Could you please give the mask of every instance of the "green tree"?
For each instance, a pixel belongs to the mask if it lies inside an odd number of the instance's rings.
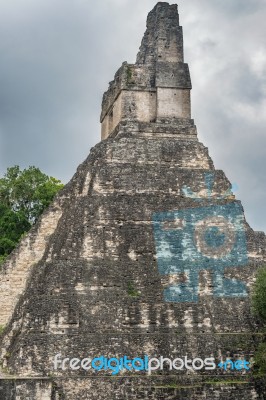
[[[31,225],[35,222],[44,209],[50,204],[56,194],[64,185],[58,180],[52,177],[50,177],[41,172],[39,168],[31,166],[28,169],[20,170],[19,166],[13,166],[15,167],[8,168],[6,173],[3,178],[0,179],[0,202],[15,212],[21,212],[27,219]]]
[[[26,217],[20,212],[15,212],[7,207],[6,205],[0,203],[0,256],[3,260],[15,247],[23,234],[30,229],[31,225],[28,221]]]
[[[252,302],[253,312],[256,316],[260,318],[262,322],[266,325],[266,268],[264,267],[258,271],[255,284],[254,285],[252,296]],[[260,375],[265,376],[266,372],[266,338],[265,336],[263,342],[259,344],[258,348],[255,354],[255,366],[256,370]]]
[[[263,268],[258,271],[255,284],[254,285],[253,293],[252,298],[252,302],[254,314],[257,315],[260,319],[266,323],[266,268]]]
[[[261,343],[260,343],[254,357],[256,372],[258,372],[258,374],[265,377],[266,373],[266,341],[265,341]]]
[[[52,177],[47,176],[37,168],[31,165],[28,169],[20,170],[19,166],[15,166],[8,168],[3,178],[0,178],[0,264],[4,261],[7,256],[16,246],[22,235],[30,229],[44,210],[51,202],[57,193],[64,185],[58,180]]]

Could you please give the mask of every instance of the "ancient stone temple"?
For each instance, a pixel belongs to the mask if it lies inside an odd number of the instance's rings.
[[[260,338],[260,328],[251,315],[249,295],[257,268],[265,261],[265,235],[253,231],[246,222],[240,201],[235,199],[230,183],[221,170],[216,170],[205,146],[198,141],[196,127],[191,116],[190,95],[191,85],[189,69],[183,58],[183,37],[176,6],[160,1],[148,15],[147,27],[135,64],[123,63],[103,97],[101,119],[103,140],[92,149],[87,159],[79,166],[75,175],[6,262],[0,277],[1,300],[0,323],[4,328],[1,345],[0,400],[72,400],[139,399],[164,400],[263,399],[265,395],[263,384],[253,378],[249,363]]]

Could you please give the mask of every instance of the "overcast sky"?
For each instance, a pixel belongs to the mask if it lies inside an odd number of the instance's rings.
[[[0,0],[0,171],[2,175],[7,167],[17,164],[24,168],[34,164],[46,173],[67,182],[95,144],[100,140],[100,129],[99,118],[102,95],[123,61],[134,62],[145,28],[147,14],[157,2],[152,0]],[[242,201],[247,219],[254,229],[266,231],[266,173],[266,0],[179,0],[180,21],[184,32],[185,61],[189,63],[192,81],[192,115],[197,126],[200,140],[208,147],[216,168],[223,169],[230,180],[238,186],[236,194]]]

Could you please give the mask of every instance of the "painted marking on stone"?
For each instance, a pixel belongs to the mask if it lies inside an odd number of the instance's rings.
[[[211,200],[213,196],[213,189],[215,178],[215,174],[212,172],[205,172],[204,175],[205,188],[204,192],[204,196],[205,197],[199,195],[199,192],[193,192],[191,188],[190,187],[185,185],[182,187],[182,191],[185,196],[186,197],[194,199],[196,201],[202,201],[204,197],[207,200]],[[218,196],[215,196],[216,199],[224,199],[232,196],[233,194],[232,190],[237,187],[232,185],[232,187],[227,190],[222,194]]]
[[[245,284],[239,280],[224,278],[224,269],[228,267],[238,268],[247,264],[248,260],[243,210],[241,205],[237,202],[221,205],[215,205],[157,213],[153,214],[153,225],[159,273],[164,277],[179,274],[186,276],[185,282],[170,285],[164,289],[164,300],[170,302],[198,302],[199,272],[203,270],[213,270],[213,296],[218,297],[242,297],[247,296],[247,289]]]

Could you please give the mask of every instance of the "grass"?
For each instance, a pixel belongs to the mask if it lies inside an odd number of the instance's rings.
[[[132,71],[130,67],[128,65],[126,71],[127,79],[127,83],[129,84],[133,82],[130,82],[132,78]]]
[[[138,297],[140,295],[139,291],[135,289],[132,283],[133,282],[128,282],[127,288],[127,292],[129,296],[134,297]]]
[[[5,329],[5,326],[4,325],[0,325],[0,335],[2,335]]]

